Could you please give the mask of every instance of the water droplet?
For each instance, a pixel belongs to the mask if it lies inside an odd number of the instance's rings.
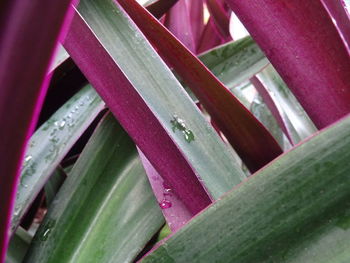
[[[52,230],[55,225],[55,220],[52,220],[50,219],[45,223],[43,232],[42,232],[43,234],[39,237],[41,241],[46,241],[48,239],[49,235],[52,231]]]
[[[81,101],[79,104],[79,106],[84,106],[84,101]]]
[[[59,129],[61,130],[64,129],[66,122],[65,121],[61,121],[59,125]]]
[[[167,209],[172,207],[172,203],[169,201],[165,199],[163,199],[161,203],[159,203],[160,208],[163,209]]]
[[[189,129],[188,129],[184,120],[180,118],[176,115],[174,115],[172,120],[170,122],[172,125],[172,129],[174,133],[176,130],[176,129],[182,132],[186,141],[189,143],[195,139],[193,132]]]
[[[28,161],[32,160],[32,156],[30,155],[28,155],[26,156],[24,161],[26,162],[30,162]]]
[[[59,126],[59,122],[57,121],[55,121],[54,124],[55,126]]]
[[[68,114],[67,117],[67,119],[71,119],[72,118],[72,114]]]

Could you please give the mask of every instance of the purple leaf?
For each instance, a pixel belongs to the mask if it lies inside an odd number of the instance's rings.
[[[318,128],[323,128],[350,112],[350,61],[348,52],[331,18],[320,1],[291,0],[244,0],[226,0],[267,56],[292,91]]]
[[[204,23],[204,5],[203,0],[195,0],[197,1],[190,0],[186,0],[190,8],[190,25],[191,23],[193,37],[196,45],[196,50],[198,50],[198,47],[200,43],[200,39],[205,26]]]
[[[0,131],[0,172],[1,176],[0,183],[0,209],[1,213],[0,224],[0,244],[1,248],[0,262],[3,262],[8,242],[8,231],[19,174],[27,140],[32,133],[36,123],[51,75],[46,76],[52,55],[59,37],[59,32],[64,32],[70,20],[68,11],[71,0],[49,1],[27,0],[2,1],[1,7],[0,28],[0,80],[1,84],[0,95],[0,119],[3,127]]]
[[[190,17],[190,8],[186,0],[181,0],[176,3],[166,15],[164,24],[177,38],[180,41],[190,50],[193,52],[195,52],[196,45],[192,29]]]
[[[156,198],[168,225],[173,233],[179,229],[192,218],[195,214],[191,213],[187,208],[185,204],[178,198],[171,187],[158,173],[142,152],[138,148],[139,155],[141,159],[143,165]]]
[[[78,12],[75,13],[71,27],[64,44],[65,48],[90,82],[100,95],[119,122],[133,139],[137,145],[157,170],[169,184],[174,191],[185,204],[187,208],[191,213],[196,214],[212,202],[198,180],[192,169],[177,147],[152,112],[145,102],[137,92],[110,55],[104,48]]]
[[[174,5],[179,1],[177,0],[159,0],[151,4],[146,7],[148,11],[152,13],[155,17],[159,19]]]
[[[343,38],[348,50],[350,50],[350,22],[349,15],[346,10],[345,7],[345,3],[341,0],[321,0],[328,11],[330,16],[334,19],[336,24],[335,24],[340,33]]]
[[[223,6],[218,0],[206,0],[207,5],[209,12],[221,34],[227,41],[232,40],[229,29],[230,19],[230,18]]]
[[[261,82],[256,76],[255,76],[250,79],[250,81],[261,96],[263,100],[269,109],[276,120],[279,126],[287,137],[289,141],[292,145],[294,144],[290,133],[276,105],[273,99],[268,92],[265,87]]]
[[[213,48],[218,45],[225,43],[225,41],[221,36],[217,29],[216,30],[216,25],[212,18],[209,18],[208,23],[206,24],[201,36],[198,47],[197,48],[197,53],[201,53]]]
[[[168,62],[188,85],[211,116],[215,122],[247,166],[252,172],[256,171],[282,153],[282,150],[276,141],[263,125],[257,120],[207,68],[162,25],[140,5],[136,1],[130,0],[118,0],[118,2],[126,11],[136,24],[157,49],[159,54]]]

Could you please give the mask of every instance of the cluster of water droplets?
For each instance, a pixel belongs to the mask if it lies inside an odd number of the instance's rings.
[[[187,126],[184,120],[180,118],[176,115],[174,115],[172,120],[170,122],[172,125],[172,129],[174,133],[177,130],[179,130],[183,135],[186,141],[189,143],[195,139],[194,134]]]
[[[92,102],[93,98],[90,96],[84,96],[84,97],[76,101],[73,106],[66,106],[71,108],[69,112],[61,119],[48,121],[47,125],[47,129],[52,129],[49,135],[50,137],[49,139],[52,144],[49,149],[47,154],[45,157],[45,161],[48,162],[54,159],[58,156],[61,146],[62,146],[60,142],[62,136],[71,131],[76,124],[77,118],[79,118],[78,114],[84,110],[84,106]],[[62,133],[63,130],[66,133]]]
[[[163,198],[159,205],[161,208],[162,209],[167,209],[172,207],[172,204],[170,200],[167,199],[171,196],[172,196],[172,190],[169,185],[168,185],[165,183],[163,183],[163,189],[164,187],[163,194]]]

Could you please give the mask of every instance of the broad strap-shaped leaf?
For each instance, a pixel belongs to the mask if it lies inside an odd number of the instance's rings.
[[[173,233],[179,229],[191,219],[195,214],[191,213],[186,207],[186,206],[175,194],[173,190],[166,181],[162,178],[140,150],[138,150],[141,161],[147,175],[153,191],[156,198],[168,225]]]
[[[159,19],[160,18],[172,7],[179,1],[177,0],[157,0],[157,1],[146,6],[147,10],[153,14],[153,15]]]
[[[166,241],[157,249],[144,258],[143,262],[202,262],[238,262],[242,263],[261,262],[306,262],[310,263],[349,262],[350,258],[349,246],[350,242],[350,194],[349,190],[350,178],[350,115],[340,122],[318,134],[279,158],[261,170],[227,194],[192,220]]]
[[[24,257],[27,252],[30,243],[32,239],[32,237],[26,230],[21,227],[19,227],[16,232],[11,238],[10,240],[8,249],[6,254],[6,258],[5,262],[8,263],[20,263],[22,262]]]
[[[72,57],[128,133],[158,172],[171,186],[192,212],[198,212],[210,202],[208,196],[198,181],[197,176],[199,176],[211,196],[216,199],[239,182],[244,176],[227,147],[205,120],[176,79],[125,13],[116,6],[113,1],[93,1],[85,0],[80,2],[79,11],[73,20],[71,30],[67,36],[65,46]]]
[[[46,76],[47,70],[66,16],[70,0],[39,1],[25,0],[1,0],[0,23],[0,120],[3,127],[0,131],[0,207],[1,214],[0,221],[0,262],[3,262],[8,240],[8,231],[21,164],[27,140],[33,131],[50,78]]]
[[[204,53],[199,55],[198,57],[212,73],[230,89],[234,88],[238,85],[249,79],[259,72],[269,64],[269,62],[261,50],[251,37],[247,37],[242,39],[222,45]]]
[[[344,41],[345,45],[346,45],[349,52],[350,52],[350,18],[345,8],[345,4],[343,1],[345,0],[321,0],[324,5],[328,11],[330,16],[335,20],[335,24]]]
[[[29,141],[27,150],[21,173],[20,182],[16,195],[15,208],[11,223],[11,231],[13,232],[16,228],[32,203],[56,168],[74,144],[88,127],[105,106],[103,102],[91,86],[87,85],[62,106],[55,114],[36,131]]]
[[[161,24],[141,6],[136,1],[130,0],[118,0],[118,2],[128,13],[141,30],[153,44],[161,55],[175,70],[188,85],[208,112],[230,143],[235,149],[245,164],[251,171],[255,171],[269,162],[283,152],[278,144],[266,129],[223,85],[208,69]]]
[[[283,131],[284,133],[287,137],[290,143],[293,144],[292,136],[289,131],[287,127],[286,122],[284,121],[282,116],[277,106],[272,98],[266,88],[259,79],[255,76],[250,79],[250,81],[254,86],[257,91],[260,95],[270,111],[276,120],[278,124]]]
[[[180,0],[172,7],[170,11],[166,14],[164,24],[176,37],[182,43],[192,52],[195,53],[196,49],[196,44],[194,36],[192,29],[191,19],[190,4],[187,0]]]
[[[189,3],[190,13],[190,21],[192,28],[192,32],[194,40],[196,44],[196,53],[198,53],[198,47],[200,43],[202,33],[205,27],[204,22],[204,0],[198,0],[194,1],[190,0],[185,0]]]
[[[296,144],[305,139],[317,131],[317,129],[293,94],[279,75],[273,67],[270,65],[261,72],[256,76],[261,82],[268,91],[271,97],[274,101],[288,130],[288,131],[292,138],[293,143]]]
[[[229,26],[230,19],[220,0],[206,0],[207,7],[209,11],[211,16],[216,24],[218,29],[223,37],[227,40],[232,40],[230,33]]]
[[[160,228],[165,223],[159,207],[154,197],[141,163],[138,158],[135,146],[127,134],[109,113],[100,123],[80,156],[71,173],[65,182],[49,209],[32,242],[24,262],[88,263],[105,262],[132,262],[137,255],[151,238]]]
[[[312,1],[296,0],[292,1],[286,0],[277,1],[271,0],[225,0],[236,14],[265,53],[268,58],[300,102],[312,120],[318,128],[322,128],[332,123],[350,112],[350,63],[349,54],[331,18],[322,4],[319,0]]]
[[[220,44],[224,43],[224,41],[216,28],[216,26],[214,21],[210,16],[209,19],[203,30],[201,37],[198,44],[197,49],[196,48],[197,53],[201,53],[213,48],[219,45]]]

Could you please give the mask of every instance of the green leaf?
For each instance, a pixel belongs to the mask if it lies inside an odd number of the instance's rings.
[[[123,7],[147,38],[154,46],[163,59],[172,67],[189,86],[228,141],[233,147],[250,171],[256,171],[277,157],[283,152],[276,141],[266,129],[227,89],[188,49],[171,34],[167,30],[164,26],[135,1],[131,0],[117,0],[116,5],[120,4]]]
[[[242,104],[249,108],[239,89],[237,86],[243,83],[265,68],[269,63],[265,56],[257,45],[250,36],[242,39],[219,46],[197,56],[213,74],[240,100]],[[194,101],[198,101],[198,100],[191,90],[187,87],[185,83],[182,83],[187,92]]]
[[[89,84],[75,95],[68,101],[47,121],[34,133],[29,142],[21,174],[20,181],[17,191],[14,215],[12,216],[11,229],[13,233],[23,216],[52,173],[76,141],[104,107],[104,103]]]
[[[281,78],[274,68],[270,65],[257,76],[268,90],[272,98],[275,102],[280,111],[280,113],[292,138],[294,145],[305,139],[317,131],[317,129],[295,97]]]
[[[44,187],[45,193],[46,203],[48,207],[52,202],[55,196],[62,185],[64,181],[67,176],[65,172],[62,167],[58,166],[56,169],[52,174],[47,182]]]
[[[193,219],[146,258],[142,262],[240,262],[296,262],[320,263],[339,262],[350,262],[350,194],[349,190],[350,180],[350,116],[340,122],[323,131],[274,161]]]
[[[25,230],[23,228],[19,227],[15,233],[11,238],[7,252],[6,257],[6,263],[21,263],[27,251],[32,238],[30,234]]]
[[[135,146],[132,141],[115,120],[110,113],[103,120],[97,128],[52,204],[43,222],[37,232],[24,262],[86,263],[107,262],[131,262],[164,223],[164,219],[154,197],[141,163],[138,158]]]
[[[220,196],[238,183],[245,177],[229,150],[192,102],[176,79],[133,23],[129,19],[127,15],[118,8],[112,0],[106,1],[81,1],[79,7],[79,14],[85,21],[98,39],[99,44],[94,47],[99,49],[99,56],[92,60],[88,67],[82,71],[89,73],[90,82],[95,81],[94,87],[104,94],[115,94],[116,88],[112,85],[100,87],[106,81],[102,79],[96,80],[97,76],[93,72],[105,72],[106,76],[110,82],[112,73],[109,66],[102,70],[102,66],[107,64],[101,62],[101,54],[108,53],[111,59],[117,63],[114,69],[122,71],[133,86],[136,92],[145,102],[152,115],[156,117],[162,127],[186,159],[214,199]],[[176,168],[179,164],[172,163],[172,158],[160,162],[160,158],[165,158],[165,145],[158,146],[160,138],[156,136],[149,136],[144,140],[149,130],[140,124],[142,120],[137,119],[142,113],[136,112],[137,116],[133,115],[122,123],[123,115],[136,110],[143,105],[126,105],[124,109],[119,112],[114,112],[125,128],[137,143],[141,150],[162,176],[169,172],[169,164]],[[87,57],[87,52],[78,54],[87,44],[87,38],[85,34],[85,43],[77,39],[70,44],[65,46],[75,61],[81,56],[79,67],[86,65]],[[186,131],[175,129],[171,121],[183,122],[187,128],[194,136],[194,140],[190,142],[186,139]],[[118,96],[113,97],[113,102],[110,96],[104,96],[105,101],[109,100],[110,108],[116,108],[117,100],[120,108],[126,104],[119,100]],[[67,39],[72,41],[73,34],[69,32]],[[118,94],[125,93],[119,85]],[[181,174],[175,179],[180,180]],[[81,32],[82,28],[74,33]],[[158,127],[149,127],[154,130]],[[154,158],[149,158],[152,153]],[[130,132],[134,127],[138,128]]]
[[[259,72],[270,63],[258,46],[252,39],[251,37],[245,37],[245,38],[232,42],[223,45],[215,48],[198,56],[201,61],[207,66],[216,77],[225,84],[225,86],[231,89],[247,80]]]

